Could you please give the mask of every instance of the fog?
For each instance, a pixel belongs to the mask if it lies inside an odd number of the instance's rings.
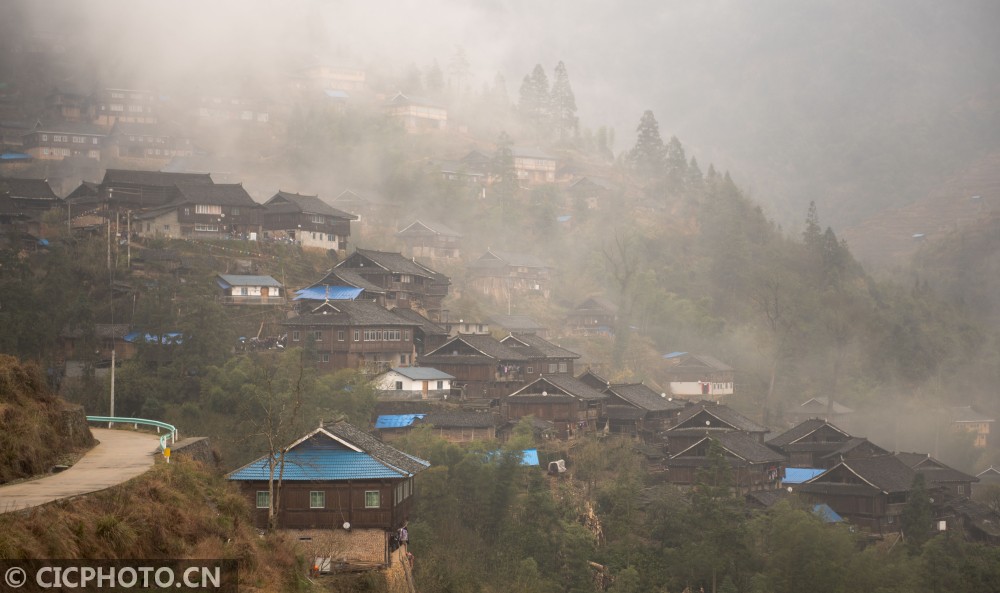
[[[473,3],[452,1],[132,2],[104,0],[84,3],[66,1],[8,4],[7,11],[19,6],[38,27],[83,40],[71,46],[82,66],[80,84],[92,73],[106,86],[188,87],[225,79],[226,84],[255,82],[265,87],[287,72],[312,61],[355,63],[370,70],[400,71],[413,65],[423,70],[436,60],[449,78],[449,65],[459,47],[466,53],[470,74],[463,86],[477,92],[499,72],[506,78],[508,93],[515,102],[521,79],[537,62],[549,70],[562,59],[570,70],[582,127],[612,126],[616,131],[616,153],[630,148],[639,117],[646,108],[655,111],[665,138],[676,135],[699,161],[730,172],[781,224],[799,223],[812,199],[835,228],[855,223],[879,210],[916,201],[958,170],[999,148],[1000,37],[994,34],[1000,19],[1000,5],[990,1],[795,2],[790,0],[681,2],[535,2],[507,0]]]

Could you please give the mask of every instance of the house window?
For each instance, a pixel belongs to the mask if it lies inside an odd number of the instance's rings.
[[[365,491],[365,508],[379,508],[381,503],[380,498],[380,491]]]
[[[41,137],[42,141],[48,141],[48,135],[46,134],[42,134]]]
[[[322,341],[322,331],[320,330],[315,330],[314,333],[314,341],[318,342]]]
[[[444,382],[443,380],[439,380],[438,382],[437,380],[437,390],[443,390],[444,388]]]
[[[332,234],[327,234],[327,240],[328,242],[332,242],[335,240],[335,236]]]
[[[403,382],[401,381],[396,381],[395,384],[395,389],[398,390],[402,390],[403,388]]]
[[[325,508],[325,491],[310,491],[310,509],[320,509]]]
[[[92,144],[96,145],[97,143],[98,145],[98,138],[94,137],[96,138],[92,138]]]
[[[256,491],[256,508],[270,508],[270,492],[265,490],[266,491]]]
[[[314,215],[310,218],[313,223],[322,224],[324,223],[324,217],[320,215]]]
[[[240,214],[240,209],[237,207],[233,207],[231,210],[231,215],[234,216],[239,216]]]
[[[218,226],[216,225],[196,224],[193,230],[200,232],[218,232]]]
[[[217,215],[222,214],[222,210],[220,205],[195,204],[195,210],[196,214],[210,214]]]
[[[566,362],[560,362],[559,365],[559,372],[562,373],[566,373],[568,370],[568,366]]]
[[[409,341],[410,339],[410,331],[408,330],[404,330],[403,333],[403,341]]]
[[[400,364],[405,365],[409,364],[409,356],[406,354],[401,354],[400,357]]]
[[[532,366],[528,366],[526,369],[527,374],[529,374],[529,375],[533,373],[533,368]]]
[[[300,332],[298,331],[293,331],[292,334],[292,340],[295,341],[299,341],[300,339]]]
[[[359,330],[354,330],[354,341],[360,341],[361,335],[361,331]]]
[[[83,143],[85,142],[85,138],[81,136],[73,136],[72,138],[72,142],[75,143]]]
[[[556,373],[558,369],[558,365],[555,363],[550,363],[548,366],[548,372],[551,373]]]
[[[960,495],[964,495],[965,493],[965,486],[963,485],[958,485],[957,488],[957,493]]]
[[[184,215],[185,217],[190,216],[190,208],[186,207],[183,210]]]
[[[345,339],[345,331],[343,330],[338,330],[337,335],[338,342],[339,341],[344,341]]]

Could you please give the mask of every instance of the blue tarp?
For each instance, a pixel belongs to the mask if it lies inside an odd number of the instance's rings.
[[[179,344],[183,343],[183,334],[178,332],[166,333],[161,336],[139,332],[132,332],[125,335],[123,339],[127,342],[133,343],[142,342],[150,344]]]
[[[4,153],[0,155],[0,160],[30,160],[33,158],[31,155],[23,153]]]
[[[539,459],[537,449],[529,449],[523,451],[523,457],[521,465],[534,466],[540,466]]]
[[[788,484],[800,484],[822,473],[827,470],[814,468],[786,468],[782,482]]]
[[[820,517],[825,523],[831,523],[842,522],[843,518],[830,507],[827,504],[821,503],[813,506],[812,512]]]
[[[297,296],[292,300],[355,300],[364,290],[360,288],[341,286],[316,286],[295,291]]]
[[[375,424],[375,429],[398,428],[411,427],[415,419],[420,418],[424,418],[426,414],[403,414],[399,415],[379,415]]]

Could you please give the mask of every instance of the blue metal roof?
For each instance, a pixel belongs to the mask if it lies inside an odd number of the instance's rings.
[[[0,160],[30,160],[33,158],[30,154],[20,153],[4,153],[0,155]]]
[[[415,419],[425,417],[427,414],[404,414],[400,415],[379,415],[375,424],[375,429],[396,428],[402,428],[412,426]]]
[[[788,484],[801,484],[827,470],[814,468],[786,468],[782,482]]]
[[[317,286],[302,289],[297,291],[294,300],[355,300],[364,290],[359,288],[344,286]]]
[[[380,462],[367,453],[347,450],[319,450],[315,449],[299,450],[294,449],[286,453],[282,481],[319,481],[365,479],[397,478],[408,477],[406,472],[392,468]],[[229,474],[228,480],[267,480],[269,476],[267,456]],[[275,478],[281,468],[280,462],[275,469]]]

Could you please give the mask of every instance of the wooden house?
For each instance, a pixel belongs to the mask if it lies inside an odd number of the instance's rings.
[[[220,299],[223,304],[230,305],[281,305],[285,303],[284,287],[271,276],[263,275],[249,275],[221,274],[217,276],[216,281],[222,292]]]
[[[93,94],[89,100],[88,111],[93,123],[103,126],[111,126],[118,122],[153,124],[158,123],[157,104],[157,98],[152,91],[137,89],[105,88]]]
[[[609,396],[608,405],[608,429],[610,433],[628,434],[640,437],[652,443],[661,439],[660,434],[674,425],[680,413],[685,407],[684,403],[664,393],[659,393],[642,383],[608,385],[603,391]],[[620,409],[625,408],[632,411]]]
[[[371,283],[353,270],[333,268],[322,279],[296,292],[296,301],[306,301],[306,305],[311,309],[325,300],[334,300],[332,294],[344,292],[339,289],[354,289],[356,290],[344,293],[348,300],[364,300],[376,302],[382,307],[386,307],[386,296],[389,290]]]
[[[357,220],[357,216],[334,208],[316,196],[279,191],[264,204],[264,209],[261,213],[261,223],[265,238],[280,241],[290,241],[305,248],[319,249],[324,251],[331,250],[346,254],[351,228],[351,221]]]
[[[712,461],[709,452],[712,441],[718,442],[732,471],[731,484],[737,495],[742,495],[752,491],[765,490],[773,490],[779,486],[783,471],[784,457],[766,446],[748,433],[733,431],[703,436],[685,448],[671,455],[666,463],[668,470],[668,481],[676,485],[689,486],[696,484],[698,471],[709,466]]]
[[[115,123],[103,143],[102,156],[103,160],[149,168],[160,168],[176,157],[185,157],[193,154],[194,147],[190,138],[169,130],[159,124],[144,124],[119,121]]]
[[[66,327],[60,332],[58,341],[61,348],[61,356],[63,360],[94,360],[94,362],[106,362],[111,360],[113,349],[117,360],[125,360],[133,358],[136,353],[136,344],[125,341],[125,337],[130,331],[129,324],[111,324],[99,323],[94,325],[92,331],[83,327]]]
[[[734,394],[734,368],[708,355],[697,355],[684,352],[673,352],[662,356],[667,364],[664,374],[669,383],[671,392],[676,397],[709,399],[728,396]]]
[[[414,356],[413,336],[415,324],[372,302],[371,301],[326,301],[308,313],[295,316],[282,321],[282,325],[289,333],[288,343],[290,347],[302,347],[315,354],[317,366],[322,372],[349,368],[360,369],[371,377],[397,366],[408,366],[413,364]]]
[[[260,235],[260,211],[264,208],[252,199],[241,184],[198,184],[176,185],[177,197],[168,204],[141,212],[133,216],[133,231],[145,237],[208,239],[257,239]]]
[[[593,210],[608,205],[612,198],[620,194],[622,190],[617,183],[599,177],[582,177],[569,185],[567,191],[572,198],[587,209]]]
[[[496,302],[510,304],[515,298],[529,296],[549,297],[551,285],[551,267],[532,255],[508,252],[491,249],[467,266],[470,289],[491,298]]]
[[[65,206],[64,201],[55,194],[47,180],[6,177],[0,177],[0,233],[18,231],[38,235],[43,234],[42,223],[43,215],[51,210],[60,209]]]
[[[528,183],[554,183],[556,179],[557,159],[550,154],[540,149],[524,147],[513,147],[514,169],[519,180]]]
[[[831,422],[838,421],[842,421],[852,415],[854,410],[835,401],[830,405],[828,398],[824,397],[811,398],[789,410],[785,411],[788,419],[795,423],[800,423],[811,418],[820,418],[825,419]]]
[[[430,367],[412,367],[394,367],[379,376],[374,380],[374,384],[379,391],[379,400],[442,400],[447,398],[451,391],[451,382],[456,378],[449,374]]]
[[[269,510],[273,501],[278,507],[274,509],[279,529],[331,529],[376,528],[395,531],[406,522],[413,507],[414,476],[429,467],[430,463],[399,451],[344,421],[319,427],[285,447],[278,459],[262,457],[228,474],[227,479],[236,483],[252,507],[254,524],[258,529],[267,527]],[[274,492],[268,485],[274,468]]]
[[[490,326],[496,330],[517,336],[526,335],[537,335],[543,338],[547,337],[548,333],[548,329],[531,317],[526,315],[506,314],[496,314],[490,316],[487,320]]]
[[[609,396],[569,375],[547,375],[538,378],[512,393],[502,400],[502,408],[505,420],[514,421],[526,416],[530,416],[552,422],[558,438],[567,439],[596,431],[599,423],[605,416],[605,406]]]
[[[688,404],[679,414],[675,424],[664,433],[668,443],[668,450],[673,454],[686,449],[707,435],[712,436],[727,432],[745,432],[760,443],[764,444],[764,436],[769,429],[749,419],[727,406],[710,402],[700,402],[696,404]]]
[[[156,171],[113,169],[107,169],[101,182],[97,184],[85,182],[68,196],[67,200],[75,210],[79,205],[90,208],[100,206],[113,210],[141,211],[164,206],[181,198],[179,185],[210,185],[214,183],[210,175],[206,173],[175,173]]]
[[[432,411],[412,422],[414,427],[426,426],[430,427],[432,433],[447,441],[454,443],[462,443],[482,441],[492,441],[497,439],[497,428],[500,423],[499,417],[491,412],[482,412],[458,410],[454,411]]]
[[[412,133],[423,131],[443,129],[447,127],[448,115],[447,108],[433,101],[420,97],[408,96],[402,93],[398,93],[386,102],[385,107],[386,114],[389,118],[400,122],[406,131]]]
[[[846,459],[883,455],[889,452],[862,438],[853,437],[845,431],[824,420],[814,418],[803,422],[789,430],[767,441],[767,445],[784,454],[789,460],[788,467],[807,468],[829,468]]]
[[[586,299],[567,314],[566,329],[571,333],[576,335],[591,336],[596,335],[613,336],[617,322],[618,306],[603,297],[595,296]]]
[[[509,347],[489,335],[466,334],[454,337],[440,347],[420,357],[418,361],[421,366],[432,366],[454,376],[453,388],[459,391],[462,399],[480,400],[491,400],[507,395],[522,385],[528,377],[535,376],[537,370],[526,353]]]
[[[992,444],[991,435],[991,430],[996,421],[994,417],[984,414],[972,406],[959,406],[950,408],[953,430],[975,434],[973,443],[976,448],[986,448]]]
[[[900,528],[900,518],[916,472],[893,454],[844,460],[825,472],[793,488],[807,503],[825,503],[847,520],[874,533],[898,532]]]
[[[491,180],[492,158],[488,155],[476,150],[473,150],[457,161],[445,161],[440,164],[440,174],[444,180],[453,183],[481,188],[487,185]]]
[[[448,277],[408,258],[399,253],[359,249],[335,266],[334,270],[350,270],[372,284],[385,290],[385,308],[412,308],[424,311],[431,320],[439,319],[443,300],[447,296],[450,283]]]
[[[529,377],[535,373],[539,375],[574,375],[574,361],[580,358],[579,354],[561,347],[535,334],[512,334],[500,340],[502,344],[524,354],[529,360],[530,371],[526,372]]]
[[[612,383],[588,367],[583,373],[576,378],[596,389],[603,391],[609,387]]]
[[[416,310],[410,309],[397,308],[392,311],[397,315],[416,324],[414,332],[414,345],[418,356],[434,350],[446,343],[450,337],[447,329],[438,324],[431,321]]]
[[[932,457],[928,454],[899,452],[894,455],[915,471],[924,476],[927,489],[935,491],[949,498],[959,498],[971,496],[973,484],[979,482],[978,478],[955,469]]]
[[[43,124],[39,121],[22,139],[24,152],[36,159],[45,160],[61,160],[68,157],[81,157],[100,161],[102,144],[107,135],[107,130],[91,124],[79,122],[56,122]]]
[[[461,234],[439,223],[419,219],[405,225],[395,235],[404,242],[406,254],[413,258],[423,258],[431,260],[454,260],[460,258],[460,242],[462,238]]]

